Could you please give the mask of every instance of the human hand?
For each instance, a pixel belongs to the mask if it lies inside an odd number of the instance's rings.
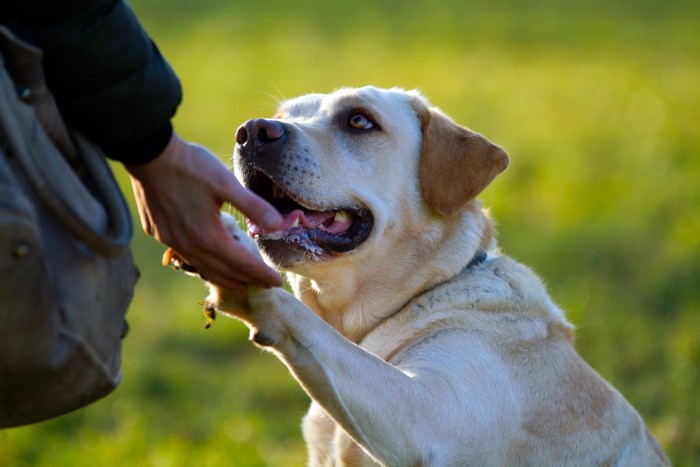
[[[172,248],[189,264],[197,269],[206,280],[229,289],[244,292],[247,284],[268,287],[282,285],[281,277],[261,260],[232,238],[229,232],[222,223],[220,209],[225,202],[229,202],[255,223],[272,232],[282,226],[282,219],[278,212],[268,203],[243,187],[219,159],[204,147],[184,141],[174,133],[167,147],[157,158],[147,164],[125,166],[131,177],[132,186],[144,231],[160,242]]]

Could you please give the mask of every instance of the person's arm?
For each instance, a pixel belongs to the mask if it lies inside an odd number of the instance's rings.
[[[149,37],[126,2],[119,0],[3,0],[21,35],[42,49],[44,55],[42,61],[47,83],[52,92],[66,121],[96,141],[110,158],[130,164],[143,164],[158,156],[170,141],[172,130],[170,120],[175,113],[182,97],[179,79]]]
[[[232,239],[222,224],[219,211],[223,203],[229,202],[258,224],[273,230],[281,225],[281,217],[269,204],[241,186],[231,172],[210,152],[203,147],[185,142],[174,133],[170,121],[181,99],[179,80],[141,26],[132,10],[121,0],[4,0],[13,18],[18,21],[24,36],[43,49],[47,82],[66,120],[96,141],[110,158],[123,162],[131,175],[133,188],[144,230],[172,248],[210,280],[225,287],[240,290],[248,283],[270,286],[281,285],[280,276]]]

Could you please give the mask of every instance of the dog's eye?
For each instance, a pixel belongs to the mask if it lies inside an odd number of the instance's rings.
[[[365,130],[369,129],[374,128],[374,124],[365,114],[361,113],[355,113],[350,117],[349,122],[350,127],[357,129]]]

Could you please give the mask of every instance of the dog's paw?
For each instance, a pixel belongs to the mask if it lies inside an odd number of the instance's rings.
[[[247,315],[249,310],[248,299],[246,295],[235,291],[222,288],[214,284],[207,282],[209,293],[205,300],[205,314],[212,313],[207,317],[212,320],[216,311],[242,319]],[[221,214],[222,223],[234,239],[252,253],[261,258],[261,254],[254,240],[241,229],[236,218],[231,215],[226,213]]]
[[[206,328],[210,327],[218,312],[241,319],[245,321],[250,309],[246,295],[235,291],[222,288],[207,281],[205,277],[201,276],[198,270],[190,264],[172,248],[168,248],[163,254],[162,261],[163,266],[170,266],[178,271],[182,271],[191,276],[197,277],[205,281],[209,292],[204,301],[204,314],[207,320]],[[262,258],[261,254],[254,240],[241,229],[235,217],[226,213],[222,213],[221,218],[223,225],[233,238],[257,257]]]
[[[241,243],[247,249],[258,257],[262,258],[261,254],[253,238],[252,238],[245,232],[241,229],[236,219],[231,215],[226,213],[222,213],[222,221],[226,229],[227,229],[234,239]]]
[[[250,307],[247,295],[231,290],[221,288],[210,283],[206,283],[209,292],[204,301],[204,308],[203,313],[206,319],[205,328],[209,328],[216,317],[220,313],[230,317],[239,319],[245,322],[249,322]]]

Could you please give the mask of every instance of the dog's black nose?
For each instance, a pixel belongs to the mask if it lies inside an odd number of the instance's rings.
[[[285,134],[285,129],[282,123],[278,121],[265,119],[253,119],[246,122],[237,129],[236,136],[236,142],[246,149],[256,149],[260,147],[264,144],[280,140]]]

